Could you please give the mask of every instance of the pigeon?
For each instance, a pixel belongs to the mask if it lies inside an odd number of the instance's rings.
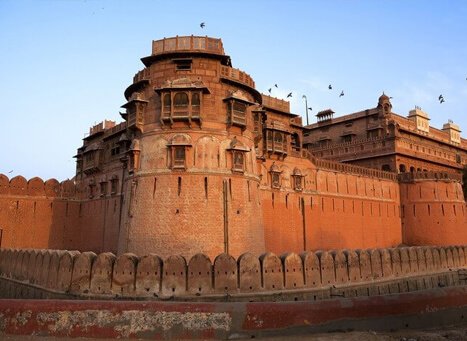
[[[277,88],[278,88],[278,85],[277,84],[273,85]]]
[[[308,110],[312,111],[312,107],[308,107]]]
[[[332,86],[333,85],[329,84],[328,89],[331,90],[332,90]]]
[[[7,173],[9,174],[13,172],[13,170],[11,170]]]
[[[340,95],[338,96],[340,97],[344,96],[344,91],[341,91]]]
[[[441,93],[438,98],[438,100],[442,100],[443,99],[443,95]]]
[[[203,29],[205,26],[205,22],[202,22],[200,25],[201,28]]]
[[[287,96],[287,98],[292,97],[292,92],[290,92]]]
[[[441,98],[440,103],[440,104],[445,102],[444,98]]]
[[[269,88],[268,91],[271,95],[272,88]]]

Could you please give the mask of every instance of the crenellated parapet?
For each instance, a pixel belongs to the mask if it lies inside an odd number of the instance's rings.
[[[400,182],[408,183],[423,180],[447,181],[462,182],[462,174],[442,172],[426,171],[428,172],[407,172],[398,174],[397,177]]]
[[[20,292],[42,291],[42,297],[109,298],[121,297],[129,299],[143,298],[147,299],[208,300],[224,300],[226,296],[231,300],[245,301],[276,299],[280,295],[284,300],[293,299],[315,300],[336,297],[373,296],[467,284],[464,274],[467,263],[467,246],[447,246],[443,247],[405,247],[385,249],[312,251],[300,254],[288,253],[279,256],[272,253],[266,253],[258,257],[248,253],[242,255],[237,259],[225,253],[219,255],[213,260],[203,254],[197,254],[188,259],[181,256],[171,256],[163,259],[154,254],[139,257],[133,254],[123,254],[118,257],[111,253],[100,253],[54,250],[20,249],[0,249],[0,291],[5,298],[15,294],[14,285],[27,285],[31,289]]]
[[[72,180],[67,180],[60,182],[53,178],[45,181],[38,177],[35,177],[28,180],[22,176],[16,176],[10,179],[5,174],[0,174],[0,196],[30,196],[34,197],[65,198],[74,198],[75,194],[77,191],[77,187]]]
[[[379,178],[384,179],[395,181],[397,180],[397,174],[380,170],[357,166],[351,164],[347,164],[329,160],[317,158],[310,155],[309,158],[316,167],[328,170],[339,172],[347,173],[369,177]]]

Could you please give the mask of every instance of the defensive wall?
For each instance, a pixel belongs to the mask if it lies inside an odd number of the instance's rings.
[[[287,163],[267,162],[261,168],[260,183],[246,179],[232,177],[227,186],[227,212],[230,222],[249,225],[243,219],[244,202],[253,201],[262,217],[264,229],[265,248],[261,251],[237,248],[229,253],[236,257],[247,251],[258,256],[261,252],[270,251],[277,254],[329,249],[394,247],[402,243],[408,245],[450,245],[467,240],[465,205],[460,179],[451,174],[428,172],[397,174],[313,158],[311,162],[315,167],[310,167],[310,159],[294,158],[294,163],[298,168],[292,170]],[[98,253],[106,251],[117,253],[122,197],[118,194],[81,199],[86,191],[69,180],[60,183],[54,179],[44,181],[39,178],[27,180],[20,176],[10,179],[0,174],[0,227],[2,231],[1,247],[47,249],[73,249]],[[199,177],[202,183],[191,183],[186,175],[176,202],[167,202],[164,211],[150,211],[158,216],[153,219],[183,219],[198,222],[198,228],[202,228],[202,220],[208,218],[202,209],[195,209],[192,217],[189,208],[195,205],[210,208],[209,216],[218,216],[218,229],[222,231],[222,206],[212,204],[222,198],[222,181],[217,184],[215,176]],[[200,251],[212,258],[223,251],[224,245],[222,239],[213,245],[212,240],[188,252],[184,245],[193,240],[187,234],[174,236],[172,245],[154,247],[163,258],[176,253],[189,258]],[[134,199],[136,191],[152,194],[149,203],[156,201],[164,202],[163,188],[177,189],[176,177],[165,183],[163,175],[149,178],[153,191],[129,187],[123,214],[133,215],[136,203]],[[271,171],[274,167],[281,175],[281,185],[279,189],[272,188]],[[227,236],[239,245],[242,236],[232,229]],[[302,177],[302,189],[293,188],[295,176]],[[157,238],[158,232],[145,228]],[[135,236],[128,234],[129,241]],[[294,172],[301,168],[299,175]]]
[[[44,181],[37,177],[27,180],[21,176],[16,176],[10,180],[4,175],[0,173],[0,211],[1,247],[17,247],[71,249],[89,250],[96,252],[111,251],[116,252],[118,233],[117,229],[120,210],[120,196],[98,198],[93,200],[76,200],[81,190],[70,179],[59,183],[55,178]]]
[[[288,162],[266,161],[261,168],[261,203],[264,225],[266,250],[279,254],[291,251],[299,253],[307,250],[357,248],[372,248],[393,247],[402,243],[401,222],[399,212],[399,188],[396,174],[325,160],[310,158],[288,157]],[[281,180],[280,189],[274,188],[271,179],[271,172],[280,172]],[[293,184],[297,176],[302,178],[302,188],[297,189]]]
[[[415,172],[413,173],[403,173],[398,175],[400,186],[402,229],[404,243],[408,245],[451,245],[461,241],[467,240],[467,223],[466,208],[462,186],[462,174],[449,174],[438,172]]]
[[[163,259],[153,254],[140,257],[133,254],[124,254],[118,257],[111,253],[101,253],[55,250],[31,250],[1,249],[0,256],[1,293],[4,298],[78,298],[111,299],[115,298],[202,301],[216,300],[243,301],[280,301],[309,300],[313,301],[335,297],[375,296],[466,284],[467,246],[451,246],[447,247],[409,247],[386,249],[356,250],[339,250],[286,254],[279,256],[272,253],[266,253],[258,257],[248,253],[241,255],[238,259],[226,254],[220,254],[212,261],[205,254],[198,254],[188,259],[177,255]]]
[[[153,254],[141,257],[126,253],[118,257],[113,254],[56,250],[35,250],[1,249],[0,254],[0,298],[0,332],[7,334],[104,338],[195,339],[234,339],[343,330],[389,330],[448,325],[463,323],[467,308],[467,246],[451,246],[447,247],[417,247],[363,250],[338,250],[298,254],[292,253],[279,256],[269,253],[256,257],[247,253],[236,259],[226,254],[218,255],[213,262],[205,255],[197,254],[188,260],[180,256],[173,256],[163,259]]]

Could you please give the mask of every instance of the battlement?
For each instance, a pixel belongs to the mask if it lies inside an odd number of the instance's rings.
[[[16,176],[10,180],[6,175],[0,173],[0,196],[5,196],[9,195],[18,196],[48,197],[67,198],[73,198],[77,190],[75,183],[71,180],[65,180],[60,183],[55,179],[50,179],[44,182],[41,178],[37,177],[27,180],[21,176]]]
[[[214,53],[214,54],[225,55],[224,51],[223,46],[221,39],[216,38],[212,38],[205,36],[195,36],[179,36],[161,39],[152,42],[152,54],[156,55],[173,52],[192,51]]]
[[[379,178],[388,179],[393,181],[397,181],[397,174],[395,173],[389,172],[352,165],[314,157],[315,156],[309,156],[309,159],[315,164],[317,168],[321,168],[331,170],[338,172],[350,173],[353,174]]]
[[[105,120],[89,128],[89,136],[91,136],[101,132],[103,132],[108,129],[114,128],[116,124],[115,121],[109,120]]]
[[[221,65],[220,73],[221,77],[241,83],[248,86],[252,88],[255,88],[255,84],[253,80],[250,75],[238,69],[227,66]]]
[[[150,70],[147,68],[144,69],[139,71],[134,75],[133,79],[133,83],[136,83],[144,80],[148,80],[150,76]]]
[[[280,99],[263,94],[261,94],[262,98],[262,102],[263,106],[269,108],[288,113],[290,112],[290,102]]]
[[[396,176],[400,182],[413,182],[419,180],[440,180],[451,181],[462,182],[462,175],[453,173],[427,171],[429,172],[411,172],[401,173]]]
[[[445,247],[407,247],[384,249],[356,250],[309,251],[302,254],[290,253],[279,256],[268,252],[258,257],[245,253],[237,259],[225,253],[218,255],[213,262],[205,254],[197,254],[188,260],[181,256],[170,256],[164,260],[153,254],[140,257],[133,254],[123,254],[117,257],[111,253],[96,254],[91,252],[23,249],[0,249],[0,280],[13,280],[13,284],[25,283],[36,288],[41,288],[64,295],[69,294],[79,298],[129,298],[195,300],[224,300],[227,295],[230,301],[278,299],[278,294],[286,300],[311,299],[325,299],[334,297],[374,296],[465,284],[466,279],[457,270],[467,267],[466,246],[449,246]],[[6,293],[11,290],[0,290]]]

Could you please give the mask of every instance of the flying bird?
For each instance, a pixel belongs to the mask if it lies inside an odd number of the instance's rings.
[[[273,85],[277,88],[278,88],[278,85],[276,84]]]
[[[272,88],[269,88],[268,91],[271,95]]]
[[[13,172],[13,170],[11,170],[7,173],[9,174]]]
[[[308,110],[312,111],[312,107],[308,107]]]
[[[202,22],[200,25],[201,28],[204,28],[205,26],[205,22]]]
[[[340,97],[344,96],[344,91],[341,91],[340,95],[338,96]]]
[[[332,85],[330,83],[328,86],[329,91],[330,90],[332,90]]]
[[[290,92],[287,96],[287,98],[292,97],[292,92]]]
[[[444,98],[441,98],[440,103],[440,104],[445,102]]]
[[[443,95],[441,93],[438,98],[438,100],[439,100],[443,99]]]

